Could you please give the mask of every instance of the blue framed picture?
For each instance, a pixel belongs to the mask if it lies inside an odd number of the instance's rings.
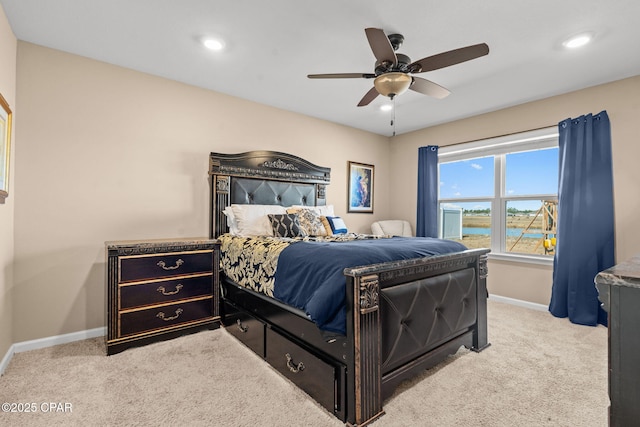
[[[348,212],[361,213],[373,213],[374,179],[374,166],[350,161],[348,163]]]

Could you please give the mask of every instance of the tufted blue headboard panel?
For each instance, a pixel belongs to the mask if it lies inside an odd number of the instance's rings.
[[[237,178],[231,178],[230,199],[230,204],[257,204],[290,206],[295,205],[316,206],[316,189],[314,184],[293,183],[278,181],[272,181],[261,179]]]

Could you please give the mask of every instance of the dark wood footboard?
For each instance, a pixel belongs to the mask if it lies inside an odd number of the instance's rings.
[[[486,301],[487,249],[477,249],[454,254],[373,265],[345,270],[347,280],[347,334],[352,337],[354,342],[352,365],[346,369],[354,374],[346,379],[349,411],[347,422],[356,425],[365,425],[383,414],[382,401],[391,395],[397,385],[423,370],[436,365],[464,345],[479,352],[488,346]]]

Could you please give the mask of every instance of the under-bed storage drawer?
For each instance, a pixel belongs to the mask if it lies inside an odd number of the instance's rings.
[[[223,321],[226,330],[257,354],[264,358],[265,356],[265,324],[248,313],[236,307],[228,302],[225,301]]]
[[[343,399],[344,394],[342,389],[344,382],[344,365],[334,366],[319,358],[268,327],[266,333],[267,339],[266,358],[267,362],[330,411],[336,413],[343,411],[344,404]]]

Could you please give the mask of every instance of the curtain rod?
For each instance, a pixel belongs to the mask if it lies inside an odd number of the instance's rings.
[[[558,126],[558,124],[552,124],[554,125],[545,126],[526,130],[509,133],[482,138],[478,139],[470,140],[444,145],[441,147],[448,147],[475,142],[490,139],[503,137],[510,136],[526,132],[531,132]]]

